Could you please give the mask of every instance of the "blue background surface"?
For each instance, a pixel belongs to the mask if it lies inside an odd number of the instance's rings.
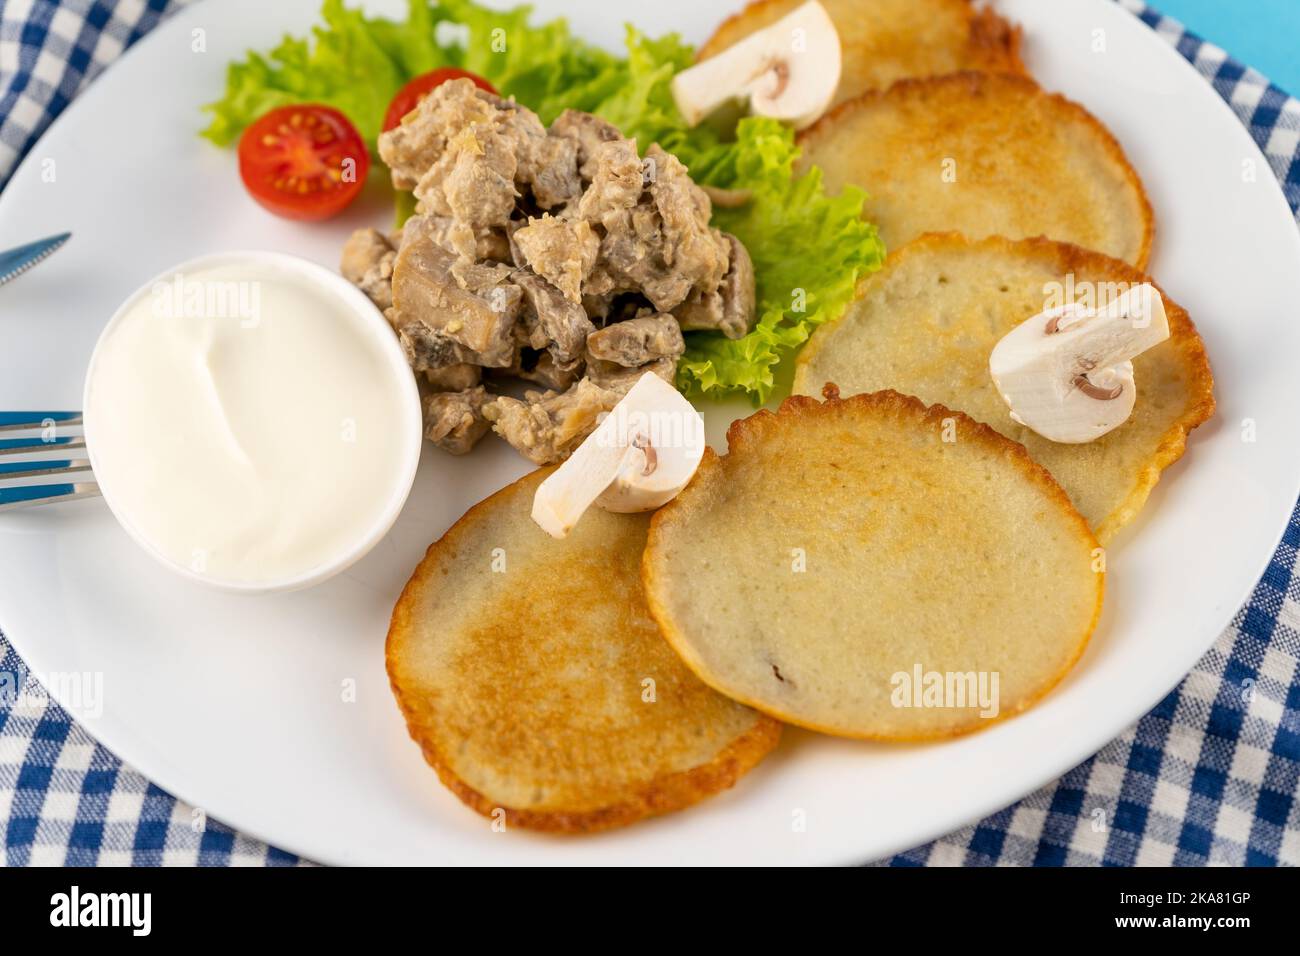
[[[1293,96],[1300,95],[1300,0],[1149,0],[1161,13],[1180,21],[1192,32],[1228,51],[1237,59],[1251,65]]]

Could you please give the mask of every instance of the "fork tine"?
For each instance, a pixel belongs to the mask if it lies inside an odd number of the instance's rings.
[[[58,439],[48,442],[38,439],[7,439],[0,443],[0,458],[29,454],[54,453],[61,453],[71,450],[85,449],[86,445],[84,437],[76,436],[65,439]],[[63,453],[64,458],[69,457]]]
[[[101,493],[91,473],[91,465],[85,454],[86,442],[81,430],[84,419],[79,411],[31,411],[27,412],[0,412],[0,512],[95,496]],[[72,480],[57,481],[65,476]]]
[[[35,412],[25,413],[0,413],[0,433],[43,429],[48,427],[47,422],[57,429],[61,427],[77,428],[83,425],[83,418],[80,412],[51,412],[45,413]]]
[[[89,459],[78,458],[76,459],[23,462],[0,463],[0,482],[6,482],[15,480],[92,471]],[[27,465],[39,465],[45,467],[23,468]]]
[[[34,485],[20,486],[13,488],[0,488],[0,513],[50,503],[73,500],[95,496],[101,493],[97,485],[92,482],[82,483]]]

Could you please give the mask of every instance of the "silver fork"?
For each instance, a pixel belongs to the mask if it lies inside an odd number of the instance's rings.
[[[95,496],[101,494],[87,457],[81,412],[29,413],[0,413],[0,513],[32,506]]]

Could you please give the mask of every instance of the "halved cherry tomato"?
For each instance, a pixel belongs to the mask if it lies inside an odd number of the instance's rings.
[[[403,86],[394,96],[387,109],[382,130],[389,131],[399,125],[403,117],[417,106],[422,99],[434,88],[447,81],[460,78],[470,79],[477,87],[491,93],[496,94],[497,90],[483,78],[468,71],[449,67],[436,69],[416,77]]]
[[[241,178],[252,197],[268,210],[283,217],[301,220],[320,220],[335,215],[354,200],[363,187],[371,163],[365,143],[353,124],[340,111],[321,104],[299,104],[273,109],[244,130],[238,149]]]

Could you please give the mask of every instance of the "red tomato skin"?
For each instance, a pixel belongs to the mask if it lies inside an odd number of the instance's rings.
[[[405,115],[415,108],[427,93],[439,85],[452,79],[465,78],[469,79],[479,88],[494,94],[498,92],[488,81],[474,73],[457,68],[446,67],[436,69],[420,75],[405,84],[394,96],[387,109],[382,130],[386,132],[398,126]]]
[[[370,155],[356,127],[339,111],[326,105],[307,103],[280,107],[265,114],[247,128],[239,140],[238,153],[241,178],[250,196],[268,211],[284,218],[302,221],[320,221],[338,214],[360,194],[370,167]],[[349,159],[354,161],[353,175],[344,179],[343,162]],[[307,185],[301,191],[290,180],[295,176]],[[332,175],[337,168],[340,177]]]

